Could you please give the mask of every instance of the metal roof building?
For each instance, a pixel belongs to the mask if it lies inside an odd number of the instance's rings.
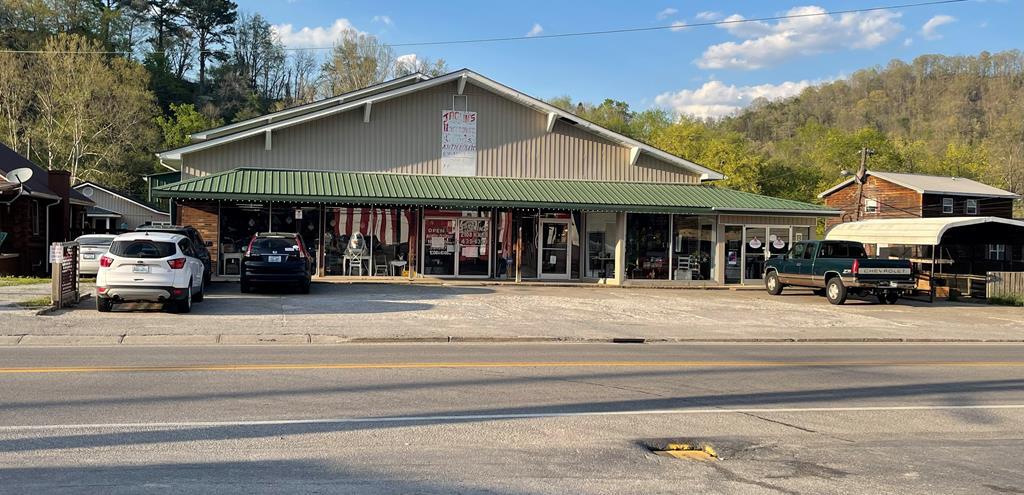
[[[299,232],[316,254],[321,275],[367,275],[590,280],[616,284],[649,282],[713,284],[759,282],[765,257],[788,248],[790,242],[813,237],[817,218],[838,213],[822,206],[725,189],[712,184],[723,174],[597,125],[467,69],[434,78],[416,74],[319,101],[194,134],[191,144],[158,154],[162,164],[181,173],[180,182],[153,187],[153,196],[172,199],[175,222],[195,225],[211,240],[220,276],[236,276],[241,251],[256,230]]]

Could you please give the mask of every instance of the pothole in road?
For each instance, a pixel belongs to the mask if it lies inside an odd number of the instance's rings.
[[[678,459],[706,462],[716,461],[720,459],[719,454],[712,444],[706,442],[695,440],[673,440],[669,441],[655,441],[646,443],[645,446],[653,453],[660,456]]]

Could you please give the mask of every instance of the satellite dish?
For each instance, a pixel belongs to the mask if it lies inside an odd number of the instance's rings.
[[[8,181],[14,182],[23,183],[27,182],[33,175],[34,171],[30,168],[19,168],[13,170],[6,174]]]

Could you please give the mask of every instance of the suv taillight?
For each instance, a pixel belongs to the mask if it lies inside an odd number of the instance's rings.
[[[256,235],[255,237],[254,235],[247,247],[245,252],[245,256],[252,256],[252,249],[256,239]]]
[[[110,267],[113,261],[113,259],[109,257],[105,256],[101,256],[100,260],[99,258],[99,263],[100,267]]]
[[[854,274],[858,274],[859,272],[859,259],[854,259],[852,267],[852,273]]]
[[[186,260],[185,258],[179,258],[175,259],[169,260],[167,262],[171,269],[181,269],[185,266]]]

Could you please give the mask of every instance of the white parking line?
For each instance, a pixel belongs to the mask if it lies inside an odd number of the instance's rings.
[[[897,412],[971,410],[1024,410],[1024,404],[1000,404],[994,405],[874,406],[848,407],[769,408],[677,409],[606,411],[558,413],[526,413],[411,416],[344,418],[222,421],[128,423],[62,424],[38,425],[0,426],[0,432],[39,431],[48,431],[74,429],[143,429],[166,428],[228,427],[327,425],[390,423],[446,422],[552,418],[618,416],[736,414],[800,413],[827,412]]]

